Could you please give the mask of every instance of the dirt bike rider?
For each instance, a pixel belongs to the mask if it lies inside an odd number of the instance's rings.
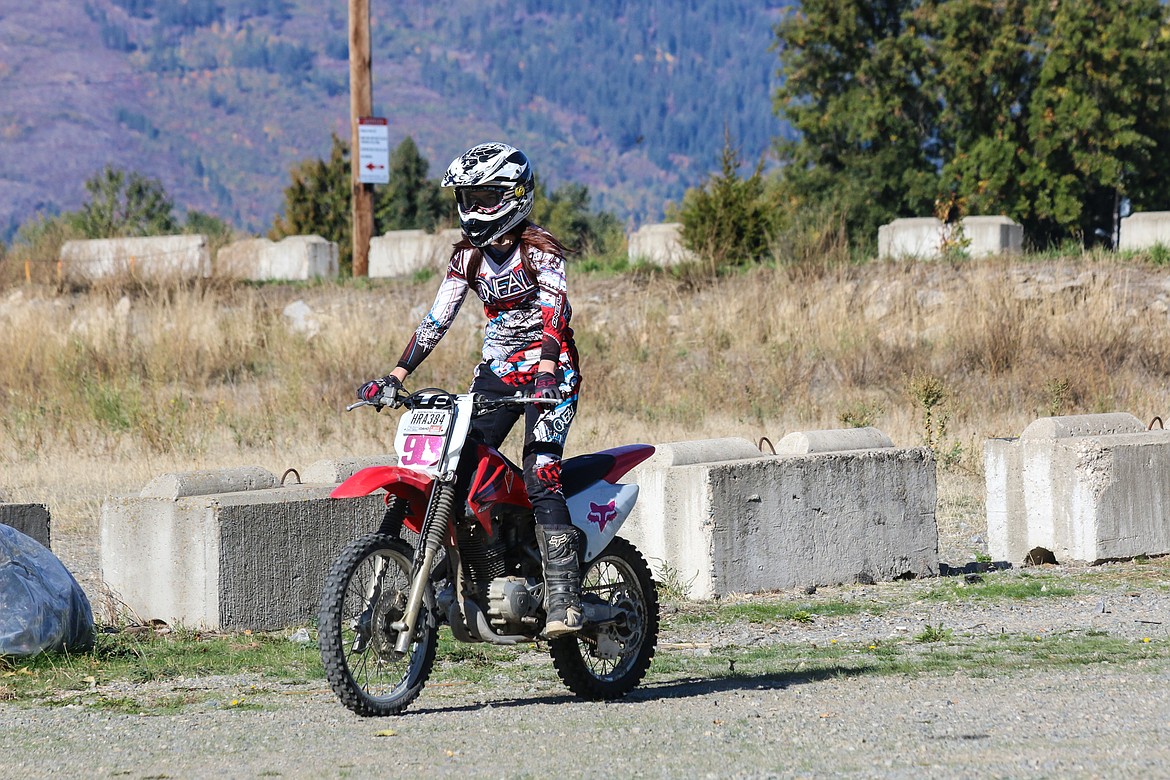
[[[571,523],[560,480],[560,464],[569,428],[575,415],[581,379],[570,320],[572,312],[566,295],[565,248],[554,236],[527,220],[533,206],[535,179],[530,163],[520,149],[494,141],[475,146],[449,164],[441,184],[454,189],[463,238],[456,244],[434,302],[389,375],[366,383],[358,391],[358,397],[369,401],[388,388],[399,387],[436,346],[454,320],[469,288],[483,301],[486,317],[483,360],[476,368],[471,391],[491,396],[532,395],[559,401],[556,405],[526,406],[522,465],[526,490],[534,510],[545,583],[546,637],[553,638],[578,631],[582,623],[579,567],[583,533]],[[521,414],[517,407],[506,407],[472,421],[472,436],[498,449]]]

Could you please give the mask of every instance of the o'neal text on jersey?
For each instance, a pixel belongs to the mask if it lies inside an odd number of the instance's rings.
[[[534,293],[537,287],[523,267],[517,266],[508,273],[494,276],[481,275],[475,279],[476,290],[481,300],[490,305],[524,298]]]

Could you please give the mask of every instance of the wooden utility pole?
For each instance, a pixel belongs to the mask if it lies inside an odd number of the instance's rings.
[[[352,214],[352,273],[354,277],[368,276],[369,245],[373,230],[373,192],[372,185],[363,184],[360,179],[359,138],[359,118],[372,115],[372,87],[369,0],[349,0],[349,42],[350,88]]]

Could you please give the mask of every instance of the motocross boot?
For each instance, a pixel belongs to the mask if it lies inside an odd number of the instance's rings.
[[[541,552],[544,575],[547,618],[543,636],[550,639],[578,632],[583,624],[583,613],[580,596],[580,566],[579,561],[582,532],[573,525],[536,524],[537,538]]]

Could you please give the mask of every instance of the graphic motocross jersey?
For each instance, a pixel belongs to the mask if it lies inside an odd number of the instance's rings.
[[[483,302],[487,320],[482,351],[484,363],[506,384],[516,387],[533,381],[540,359],[555,360],[563,374],[562,387],[575,386],[579,380],[576,350],[570,325],[571,309],[567,298],[564,258],[519,244],[507,258],[497,263],[485,252],[471,287]],[[466,268],[474,250],[467,248],[454,253],[431,309],[416,330],[397,365],[413,371],[436,346],[455,319],[468,291]],[[529,251],[536,279],[532,279],[523,266],[521,251]]]

